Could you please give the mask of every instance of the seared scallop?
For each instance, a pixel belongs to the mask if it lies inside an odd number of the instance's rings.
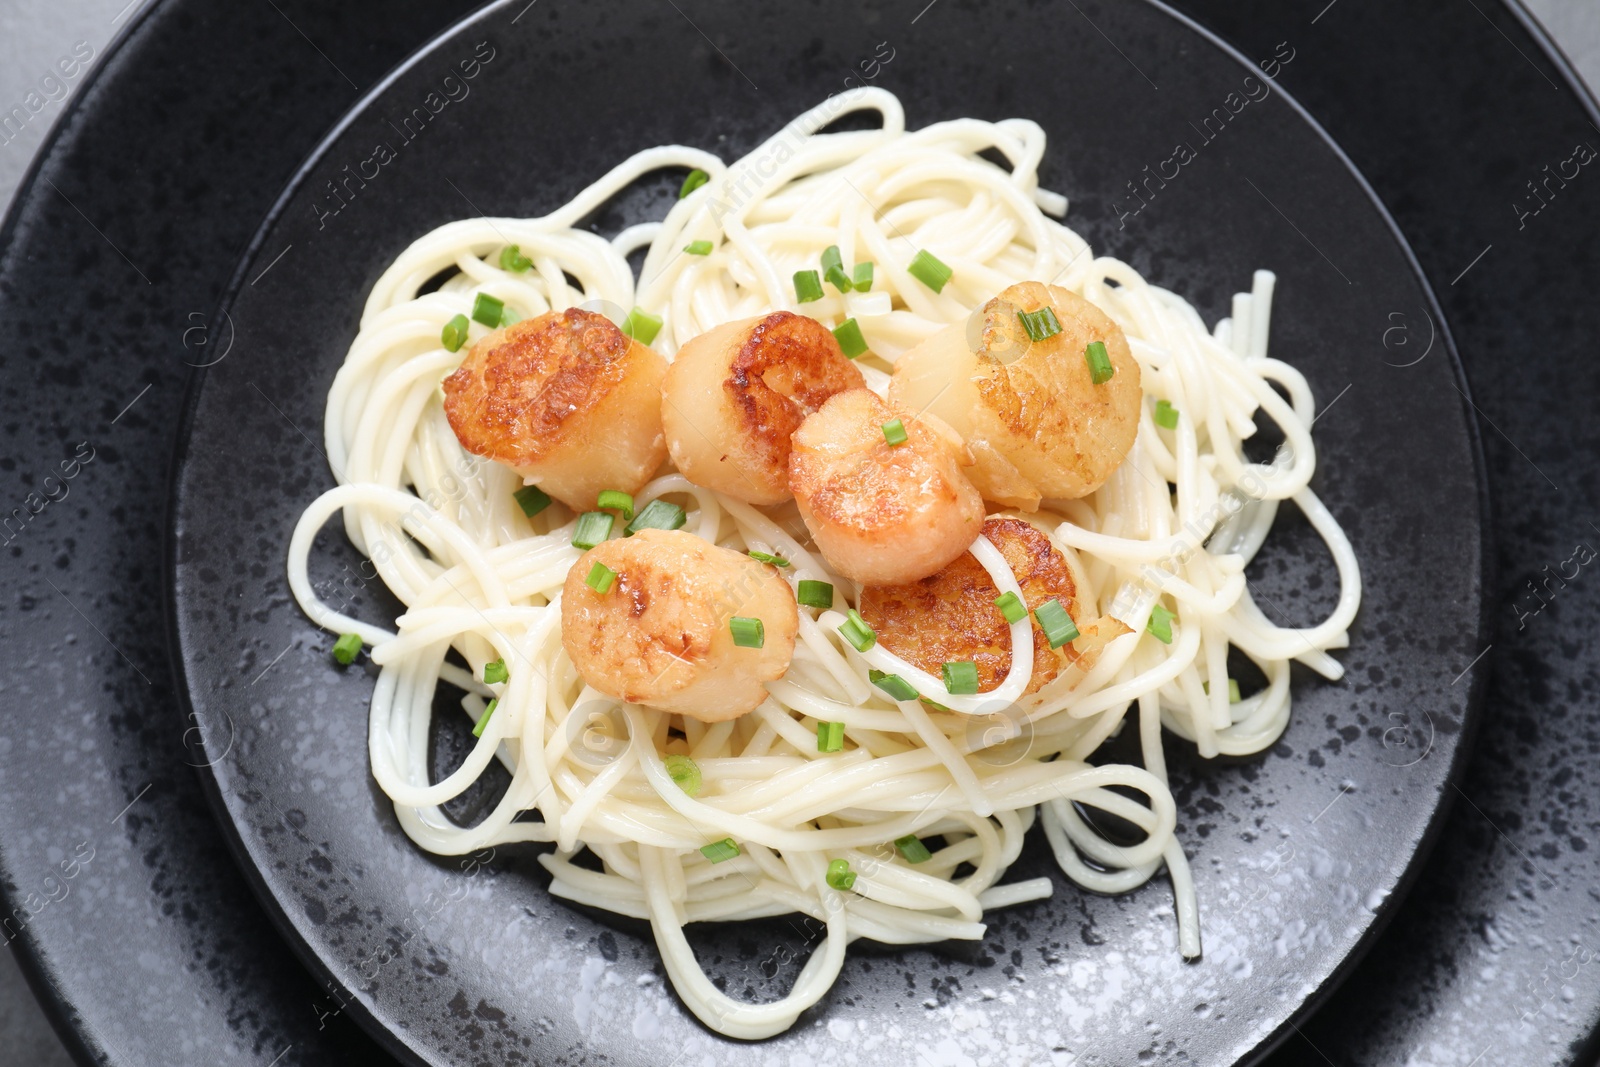
[[[592,509],[601,490],[615,489],[633,493],[645,484],[664,461],[667,451],[660,419],[660,389],[667,365],[663,356],[629,338],[605,316],[576,308],[552,312],[494,331],[472,347],[460,367],[443,382],[446,416],[464,449],[512,466],[525,480],[577,510]]]
[[[766,697],[765,682],[783,677],[791,660],[799,624],[794,593],[772,567],[683,531],[645,529],[630,537],[605,541],[586,553],[567,575],[561,602],[562,646],[587,684],[613,697],[714,723],[746,714]],[[592,584],[588,579],[598,563],[615,577]]]
[[[804,418],[836,393],[865,385],[861,373],[844,355],[830,330],[811,318],[785,311],[721,325],[688,341],[678,352],[666,376],[661,403],[662,421],[673,462],[684,475],[697,484],[756,505],[777,504],[789,498],[788,469],[791,437]]]

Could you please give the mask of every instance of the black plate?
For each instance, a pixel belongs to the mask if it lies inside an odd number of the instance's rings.
[[[327,995],[274,936],[229,861],[171,721],[172,688],[163,661],[160,578],[164,478],[188,359],[180,333],[208,316],[247,236],[322,131],[357,95],[406,51],[470,5],[291,2],[220,10],[205,0],[163,0],[134,25],[70,105],[0,233],[0,354],[6,410],[0,492],[14,506],[81,440],[70,429],[91,423],[107,445],[73,485],[80,498],[42,512],[0,556],[7,596],[0,601],[0,690],[8,699],[0,756],[0,872],[8,917],[89,829],[116,860],[28,922],[11,944],[74,1054],[84,1063],[367,1064],[389,1059],[337,1014],[326,1014]],[[1489,713],[1469,773],[1424,875],[1370,954],[1308,1024],[1269,1060],[1276,1067],[1334,1064],[1594,1063],[1600,987],[1586,981],[1561,989],[1562,942],[1592,925],[1600,856],[1585,806],[1600,788],[1587,748],[1600,724],[1594,674],[1600,584],[1577,582],[1523,631],[1508,609],[1543,563],[1563,560],[1594,515],[1600,368],[1591,353],[1600,325],[1592,225],[1600,192],[1577,183],[1528,235],[1508,208],[1530,162],[1599,121],[1542,39],[1495,5],[1357,5],[1295,4],[1186,0],[1182,8],[1255,54],[1289,38],[1307,43],[1281,79],[1346,148],[1392,209],[1446,305],[1485,421],[1490,470],[1501,561],[1495,646],[1472,670],[1490,678]],[[81,294],[95,313],[91,344],[61,341],[78,320],[39,314],[66,293]],[[70,729],[41,726],[38,707],[77,709]],[[36,669],[66,656],[78,673],[53,680]],[[149,686],[93,629],[103,632],[154,682]],[[1456,287],[1450,284],[1489,243],[1495,246]],[[1525,454],[1564,489],[1555,492],[1532,471]],[[153,388],[115,423],[110,422],[147,383]],[[726,48],[737,27],[707,27]],[[43,578],[48,577],[86,613],[80,617]],[[1535,881],[1529,856],[1556,876]],[[1365,403],[1359,386],[1339,404]],[[915,10],[884,20],[903,27]],[[1572,826],[1591,846],[1576,851]]]
[[[1366,938],[1427,840],[1466,726],[1471,683],[1440,690],[1481,648],[1483,517],[1472,428],[1440,317],[1387,219],[1343,157],[1286,97],[1234,104],[1264,87],[1260,71],[1160,7],[1128,6],[1038,52],[1018,52],[1015,41],[1049,34],[1055,12],[948,6],[897,47],[879,82],[901,94],[913,126],[960,115],[1029,114],[1052,134],[1044,181],[1074,198],[1073,221],[1091,240],[1219,317],[1257,265],[1279,272],[1273,350],[1302,368],[1325,405],[1318,486],[1362,555],[1367,594],[1340,686],[1298,671],[1295,725],[1265,757],[1211,766],[1174,758],[1181,837],[1193,855],[1208,950],[1199,964],[1181,962],[1164,883],[1118,898],[1094,898],[1058,880],[1057,899],[995,916],[980,946],[855,953],[832,994],[762,1054],[834,1057],[842,1040],[873,1041],[896,1063],[961,1051],[1123,1063],[1182,1050],[1200,1062],[1236,1062],[1275,1040]],[[502,848],[482,870],[429,858],[407,841],[366,771],[367,674],[333,667],[328,643],[287,597],[281,557],[301,509],[331,482],[319,441],[323,403],[373,280],[412,239],[444,221],[472,214],[542,215],[638,147],[678,140],[738,156],[823,95],[886,37],[848,3],[746,17],[727,57],[673,10],[638,14],[498,4],[441,38],[343,122],[260,235],[225,308],[233,347],[198,387],[176,485],[174,603],[188,694],[203,731],[212,792],[270,912],[354,1012],[390,1045],[431,1063],[462,1062],[489,1042],[548,1059],[581,1051],[623,1063],[668,1062],[687,1048],[728,1044],[695,1023],[665,989],[653,942],[639,927],[552,901],[530,848]],[[695,937],[708,970],[738,996],[767,998],[788,984],[809,949],[799,923],[705,928]],[[1303,521],[1289,517],[1250,574],[1257,598],[1287,622],[1322,617],[1338,595],[1326,555]],[[334,524],[323,534],[312,579],[341,585],[371,617],[392,612],[390,599],[358,579],[360,560]],[[485,63],[467,93],[413,136],[396,124],[474,53]],[[1185,140],[1201,155],[1142,211],[1123,185]],[[675,185],[663,176],[595,220],[606,232],[662,213]],[[1211,101],[1238,113],[1224,132],[1190,127],[1195,101]],[[1376,344],[1398,307],[1418,324],[1414,347]],[[382,142],[399,158],[359,186],[346,176]],[[1333,404],[1358,377],[1384,381],[1361,407]],[[1037,840],[1014,876],[1054,872]],[[1274,74],[1296,57],[1289,45],[1260,57]],[[606,54],[607,92],[594,92],[592,69]]]

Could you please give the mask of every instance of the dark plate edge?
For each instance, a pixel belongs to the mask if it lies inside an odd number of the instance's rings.
[[[1434,291],[1415,254],[1384,202],[1342,148],[1288,90],[1279,85],[1275,90],[1334,154],[1370,201],[1420,286],[1427,310],[1436,320],[1458,390],[1476,477],[1480,560],[1477,578],[1480,604],[1475,634],[1481,646],[1491,632],[1490,595],[1496,576],[1496,558],[1486,460],[1469,386],[1454,339]],[[1440,836],[1455,799],[1443,787],[1414,851],[1363,933],[1322,983],[1280,1027],[1259,1041],[1236,1067],[1259,1063],[1319,1010],[1374,946],[1415,883]],[[246,246],[209,322],[233,304],[267,235],[337,137],[390,85],[462,28],[512,4],[513,0],[494,0],[438,31],[354,101],[300,165]],[[164,607],[167,623],[169,665],[176,683],[178,712],[189,722],[195,713],[182,656],[182,633],[175,600],[178,507],[194,418],[205,379],[205,368],[195,368],[187,387],[168,473],[168,493],[162,552]],[[257,868],[232,815],[213,765],[201,765],[195,770],[229,851],[275,929],[309,973],[324,984],[338,979],[302,935]],[[1458,791],[1474,746],[1486,696],[1487,672],[1478,672],[1469,683],[1460,735],[1442,783]],[[349,1006],[361,1029],[402,1062],[427,1066],[428,1062],[387,1028],[361,997],[352,997]],[[1253,72],[1255,62],[1221,36],[1161,0],[1141,0]],[[1582,84],[1539,26],[1514,0],[1503,0],[1546,51],[1559,57],[1557,64],[1570,87]],[[1575,90],[1588,111],[1595,113],[1593,101],[1580,90]]]

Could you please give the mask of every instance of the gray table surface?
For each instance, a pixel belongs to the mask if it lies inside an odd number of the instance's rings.
[[[8,206],[32,159],[84,76],[80,73],[71,79],[61,79],[54,65],[58,57],[89,55],[96,62],[139,4],[139,0],[0,0],[0,116],[9,112],[31,92],[38,91],[47,103],[20,130],[0,129],[0,210]],[[70,1067],[72,1062],[60,1045],[22,977],[11,950],[0,951],[0,1044],[6,1062],[42,1067]],[[1600,91],[1600,3],[1595,0],[1524,0],[1527,7],[1534,13],[1589,85]]]

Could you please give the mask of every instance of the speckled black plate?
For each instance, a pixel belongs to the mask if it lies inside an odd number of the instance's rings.
[[[182,666],[214,797],[267,908],[329,987],[317,1011],[354,1014],[395,1053],[431,1063],[839,1059],[851,1047],[895,1062],[976,1060],[1123,1063],[1180,1055],[1201,1063],[1234,1063],[1270,1046],[1364,946],[1425,848],[1468,730],[1477,676],[1447,685],[1484,648],[1484,519],[1474,432],[1440,314],[1391,223],[1343,156],[1283,93],[1254,65],[1159,6],[1075,13],[943,3],[909,19],[844,3],[752,13],[730,6],[640,11],[519,2],[492,7],[438,40],[350,113],[282,201],[235,280],[216,350],[192,401],[175,490],[174,600]],[[1051,134],[1044,180],[1073,198],[1071,220],[1095,245],[1190,298],[1214,321],[1257,266],[1278,271],[1272,351],[1303,369],[1321,401],[1319,489],[1363,559],[1366,596],[1339,685],[1296,669],[1296,719],[1281,742],[1259,759],[1209,764],[1173,753],[1174,784],[1201,901],[1206,956],[1192,965],[1179,959],[1167,885],[1105,899],[1072,888],[1035,841],[1012,875],[1056,877],[1055,899],[995,915],[983,944],[896,951],[857,946],[834,992],[781,1038],[742,1048],[702,1029],[671,996],[645,930],[551,900],[531,849],[502,849],[479,865],[435,860],[409,844],[365,768],[370,676],[331,665],[328,638],[299,613],[285,589],[283,551],[300,510],[332,482],[320,444],[323,401],[374,279],[417,234],[466,214],[543,214],[636,148],[677,140],[737,156],[876,57],[875,81],[902,96],[912,126],[959,115],[1028,115]],[[694,936],[709,970],[734,994],[767,999],[787,985],[807,949],[804,929],[780,922],[700,929]],[[1257,599],[1288,623],[1326,614],[1338,593],[1329,562],[1305,523],[1287,512],[1250,576]],[[318,543],[313,580],[345,584],[359,612],[390,616],[394,603],[359,577],[358,558],[333,524]],[[605,233],[664,211],[672,181],[649,181],[593,221]],[[1142,184],[1182,141],[1196,154],[1175,178]],[[1254,58],[1278,76],[1300,55],[1288,41]],[[459,739],[440,730],[441,763]],[[1363,403],[1337,403],[1359,381]],[[372,170],[378,143],[395,158]]]

